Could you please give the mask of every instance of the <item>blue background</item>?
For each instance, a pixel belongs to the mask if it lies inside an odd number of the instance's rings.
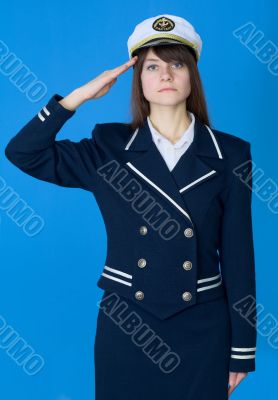
[[[169,7],[169,1],[140,1],[96,2],[85,1],[12,2],[1,7],[0,38],[47,87],[47,94],[40,102],[33,103],[0,71],[1,97],[0,119],[1,133],[1,177],[46,223],[40,233],[32,237],[27,236],[21,227],[17,226],[1,206],[1,249],[0,316],[44,358],[45,364],[42,370],[34,376],[27,375],[21,367],[0,348],[0,398],[7,400],[88,400],[94,398],[94,380],[93,347],[98,308],[96,303],[103,291],[95,285],[106,258],[106,234],[102,217],[92,194],[82,190],[64,188],[34,179],[13,166],[4,156],[4,148],[11,137],[43,107],[54,93],[66,95],[75,88],[94,78],[106,69],[112,69],[128,60],[127,41],[136,24],[147,18],[165,13],[179,15],[189,20],[196,28],[203,40],[203,50],[199,65],[213,127],[251,141],[253,162],[264,171],[264,178],[278,182],[277,158],[277,100],[278,78],[269,72],[268,68],[233,35],[232,31],[250,21],[264,34],[265,41],[270,40],[278,47],[277,20],[277,4],[273,1],[235,1],[231,2],[213,1],[176,1]],[[277,214],[272,213],[266,202],[253,193],[254,235],[258,302],[264,306],[264,315],[270,314],[278,320],[277,283]],[[67,122],[58,135],[58,139],[68,138],[74,140],[89,137],[95,123],[122,121],[129,120],[132,68],[121,76],[106,96],[82,105],[71,120]],[[278,350],[271,347],[266,336],[258,334],[257,371],[249,374],[232,395],[232,399],[277,399],[277,381]]]

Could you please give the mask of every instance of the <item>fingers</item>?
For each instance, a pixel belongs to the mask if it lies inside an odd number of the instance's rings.
[[[112,74],[116,76],[117,76],[121,74],[126,71],[137,62],[138,58],[138,56],[134,56],[132,59],[123,64],[116,68],[111,70]]]
[[[114,85],[116,83],[117,79],[118,78],[114,78],[109,84],[110,87]]]
[[[239,384],[247,375],[247,373],[243,373],[231,372],[229,374],[229,381],[228,398],[229,398],[231,394]]]
[[[236,386],[237,374],[238,373],[230,372],[229,375],[229,382],[228,397],[229,397],[234,390]]]
[[[138,56],[133,56],[132,59],[123,64],[116,68],[105,71],[101,74],[101,80],[102,84],[104,83],[105,85],[108,84],[115,79],[117,79],[117,77],[127,71],[131,66],[135,64],[138,59]]]
[[[239,384],[247,375],[247,373],[238,373],[237,376],[237,380],[236,385],[240,385]]]

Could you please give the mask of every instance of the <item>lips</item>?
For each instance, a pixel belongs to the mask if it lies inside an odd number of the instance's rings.
[[[166,91],[176,91],[176,89],[172,88],[164,88],[160,90],[159,91],[159,92]]]

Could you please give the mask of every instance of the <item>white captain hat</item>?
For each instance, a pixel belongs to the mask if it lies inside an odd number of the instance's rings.
[[[144,20],[135,26],[133,33],[129,36],[127,44],[129,56],[130,60],[135,55],[140,48],[166,44],[183,44],[193,49],[197,62],[199,60],[202,48],[202,41],[198,33],[196,32],[194,26],[182,17],[166,14],[153,17]]]

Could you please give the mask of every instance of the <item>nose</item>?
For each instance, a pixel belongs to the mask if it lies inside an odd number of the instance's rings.
[[[160,75],[162,80],[172,80],[172,75],[170,69],[169,71],[169,67],[165,66],[167,67],[161,69],[161,75]]]

